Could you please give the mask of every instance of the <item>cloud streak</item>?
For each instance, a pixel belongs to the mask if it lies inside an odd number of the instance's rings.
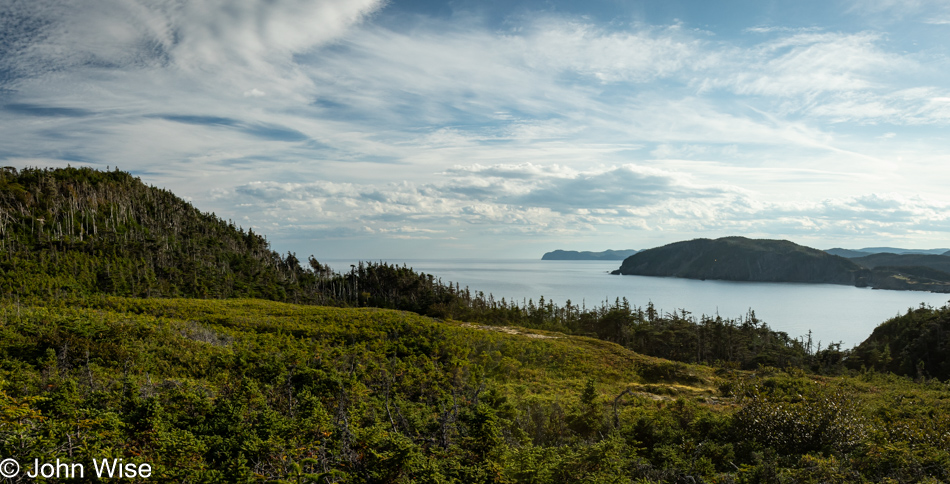
[[[377,0],[102,0],[85,6],[64,0],[11,0],[0,20],[0,122],[5,134],[5,164],[83,164],[127,168],[194,200],[198,205],[290,239],[312,237],[416,237],[433,242],[492,234],[503,237],[598,233],[608,237],[637,232],[652,240],[717,232],[809,235],[870,234],[944,236],[946,191],[937,184],[948,143],[934,133],[945,127],[950,115],[946,56],[930,47],[909,51],[873,22],[832,29],[816,22],[764,24],[756,16],[732,32],[677,21],[653,23],[531,11],[514,13],[496,26],[469,12],[440,17],[405,11]],[[910,6],[878,1],[845,6],[840,15],[861,20],[899,9],[921,25],[942,12],[924,1]]]

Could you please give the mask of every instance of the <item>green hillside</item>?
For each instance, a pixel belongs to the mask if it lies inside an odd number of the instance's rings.
[[[943,255],[901,254],[880,253],[850,259],[855,263],[865,267],[873,269],[879,267],[926,267],[946,273],[950,273],[950,257]]]
[[[936,309],[921,307],[889,320],[878,326],[868,338],[854,349],[849,365],[855,367],[862,365],[881,371],[887,371],[906,376],[936,378],[943,380],[950,380],[950,307]]]
[[[917,481],[925,477],[949,479],[950,410],[943,384],[922,385],[881,375],[830,378],[764,368],[754,373],[738,373],[644,357],[611,343],[559,334],[436,320],[398,311],[315,307],[254,300],[136,299],[109,297],[70,307],[26,307],[7,302],[0,309],[0,452],[7,456],[83,462],[110,456],[152,465],[154,482],[736,482]]]
[[[203,213],[169,191],[145,185],[138,179],[118,170],[106,172],[83,168],[5,170],[0,170],[0,250],[4,255],[0,269],[0,292],[18,297],[68,298],[96,294],[149,297],[259,297],[278,300],[298,300],[303,296],[299,279],[304,273],[292,253],[284,257],[270,250],[266,239],[250,230],[246,232],[211,214]]]

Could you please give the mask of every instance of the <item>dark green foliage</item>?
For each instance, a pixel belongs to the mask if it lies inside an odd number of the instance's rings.
[[[711,369],[645,357],[598,339],[539,333],[533,338],[386,310],[322,308],[252,300],[226,300],[99,298],[86,300],[81,307],[27,307],[8,302],[0,306],[0,454],[28,458],[85,460],[109,455],[152,464],[159,482],[740,482],[917,481],[932,476],[947,479],[950,422],[946,386],[867,373],[859,378],[819,381],[800,370],[760,369],[757,375],[724,372],[723,395],[715,396]]]
[[[942,380],[950,380],[950,307],[946,306],[939,309],[921,307],[889,320],[876,328],[869,338],[856,347],[847,361],[849,367],[860,368],[862,365],[880,371],[889,371],[897,374],[920,378],[936,378]]]
[[[232,482],[292,481],[315,482],[345,478],[349,482],[510,482],[516,470],[511,463],[537,451],[549,469],[542,475],[620,477],[631,470],[623,463],[631,454],[622,438],[601,442],[611,429],[598,388],[586,377],[604,361],[614,361],[613,368],[597,372],[611,390],[637,378],[636,368],[650,363],[616,346],[588,339],[532,338],[441,323],[407,313],[367,309],[339,309],[297,306],[249,300],[215,301],[105,298],[87,301],[88,308],[35,308],[6,303],[0,312],[0,454],[43,459],[67,458],[81,461],[111,455],[152,463],[159,481]],[[547,416],[532,438],[519,425],[534,411]],[[522,389],[515,394],[501,382],[520,372]],[[601,451],[621,460],[606,462]],[[569,450],[547,453],[561,446],[570,446]],[[550,399],[563,392],[561,403]]]
[[[860,415],[858,404],[854,399],[852,393],[842,388],[826,388],[809,383],[792,389],[778,387],[773,380],[766,380],[762,386],[755,384],[745,384],[733,389],[743,407],[735,416],[735,424],[740,442],[755,442],[763,448],[771,448],[782,454],[807,453],[838,453],[847,452],[866,439],[868,421]]]
[[[127,173],[119,171],[104,172],[85,168],[5,170],[0,174],[0,291],[9,297],[75,298],[97,293],[128,296],[221,298],[230,297],[257,297],[280,300],[301,299],[302,278],[315,279],[312,272],[303,271],[292,254],[282,257],[270,250],[266,240],[252,231],[245,232],[211,214],[204,214],[169,191],[147,186]]]
[[[870,268],[887,267],[898,268],[908,267],[927,268],[932,269],[936,274],[943,273],[943,274],[950,273],[950,258],[945,255],[923,254],[905,254],[879,253],[851,259],[854,262],[864,267]]]

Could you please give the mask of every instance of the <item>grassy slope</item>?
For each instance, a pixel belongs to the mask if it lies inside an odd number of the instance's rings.
[[[780,475],[798,481],[917,480],[925,476],[949,477],[950,404],[944,383],[916,384],[906,379],[873,373],[835,378],[765,369],[749,374],[653,359],[600,340],[514,328],[484,327],[387,310],[314,307],[255,300],[223,300],[102,298],[78,307],[21,307],[8,303],[0,306],[0,451],[7,455],[79,460],[110,455],[153,464],[161,480],[199,482],[275,481],[309,473],[308,483],[342,479],[348,482],[617,482],[618,475],[665,482],[693,476],[706,481],[760,482]]]
[[[129,345],[134,353],[121,353],[130,361],[162,362],[151,377],[207,379],[210,370],[203,365],[215,358],[255,352],[277,340],[291,352],[333,348],[353,351],[359,348],[373,355],[388,351],[409,333],[416,344],[419,337],[431,341],[427,356],[440,362],[452,358],[480,363],[486,373],[507,385],[524,385],[529,394],[580,390],[592,374],[612,392],[637,383],[654,383],[665,380],[671,383],[697,382],[696,392],[711,391],[713,376],[709,367],[676,363],[635,353],[618,345],[596,339],[519,328],[515,330],[436,320],[408,312],[368,308],[339,308],[288,304],[254,299],[217,300],[102,298],[83,308],[52,309],[3,307],[6,330],[15,332],[5,339],[4,347],[16,346],[14,340],[37,345],[29,354],[41,355],[60,344],[91,348],[102,368],[123,369],[124,362],[108,350]],[[22,326],[14,321],[33,322],[59,320],[70,321],[70,326]],[[204,363],[193,365],[186,358],[200,358]],[[136,364],[135,374],[148,370]],[[665,376],[642,378],[641,373]],[[79,364],[71,361],[66,365],[74,369]]]
[[[418,446],[428,448],[446,409],[464,402],[462,414],[487,390],[516,406],[562,420],[575,406],[589,379],[597,380],[598,399],[605,402],[629,387],[627,403],[650,391],[665,395],[710,395],[715,391],[712,369],[642,356],[611,343],[589,338],[482,327],[422,317],[412,313],[377,309],[348,309],[295,305],[258,300],[217,300],[101,298],[82,307],[20,307],[9,302],[0,307],[0,410],[0,449],[10,455],[56,459],[68,451],[78,459],[117,455],[152,463],[166,480],[199,476],[212,482],[255,476],[284,477],[292,473],[291,462],[313,458],[317,449],[328,454],[321,467],[334,472],[353,471],[356,462],[371,466],[364,456],[358,459],[338,450],[356,440],[383,453],[387,444],[373,441],[370,432],[383,431],[388,439],[415,434]],[[522,437],[564,445],[577,438],[557,435],[544,428],[544,423]],[[391,425],[377,425],[390,402],[400,414]],[[453,445],[466,443],[460,426],[448,433]],[[236,405],[243,416],[221,423],[221,413],[233,412]],[[307,427],[299,422],[304,409],[312,413]],[[340,415],[347,415],[353,423],[341,428]],[[221,437],[232,433],[243,436],[235,442]]]

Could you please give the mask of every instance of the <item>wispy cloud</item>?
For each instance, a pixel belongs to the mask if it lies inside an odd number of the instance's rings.
[[[0,20],[0,114],[6,163],[120,165],[193,198],[201,207],[264,227],[281,237],[419,237],[431,241],[457,239],[463,234],[548,234],[721,231],[817,234],[941,230],[947,223],[937,210],[946,199],[930,172],[949,145],[926,130],[942,129],[950,118],[950,92],[939,52],[898,48],[887,31],[863,24],[848,28],[752,21],[733,32],[699,30],[683,23],[601,22],[589,17],[524,11],[492,27],[473,14],[437,17],[405,12],[376,0],[161,0],[104,0],[89,6],[63,0],[11,0]],[[917,19],[938,19],[941,9],[929,3],[856,2],[848,16],[901,9]],[[918,193],[919,199],[880,194]]]
[[[728,70],[733,72],[725,77],[710,80],[706,86],[718,86],[732,88],[737,94],[809,99],[826,92],[852,92],[884,87],[881,83],[881,75],[893,70],[915,68],[914,63],[898,55],[884,51],[876,44],[881,40],[878,34],[865,32],[856,34],[816,33],[797,33],[768,41],[742,53],[732,60],[737,63]]]

